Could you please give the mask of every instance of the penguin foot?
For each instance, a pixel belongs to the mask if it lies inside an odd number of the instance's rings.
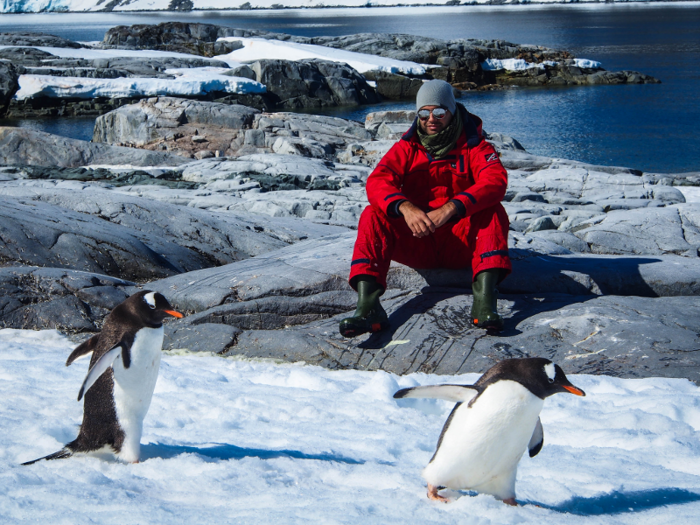
[[[439,487],[428,484],[427,487],[427,497],[431,500],[438,501],[444,503],[448,503],[450,500],[438,494]]]
[[[518,504],[515,499],[514,497],[512,498],[510,498],[502,500],[503,502],[504,503],[511,506],[518,506]]]

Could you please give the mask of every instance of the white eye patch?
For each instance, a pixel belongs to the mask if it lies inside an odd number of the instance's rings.
[[[144,299],[147,304],[153,309],[156,307],[155,292],[152,292],[145,295],[144,294]]]
[[[550,382],[554,381],[556,374],[555,366],[554,363],[549,363],[544,366],[544,370]]]

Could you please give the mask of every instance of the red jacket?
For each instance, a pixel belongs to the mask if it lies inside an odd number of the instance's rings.
[[[501,202],[505,194],[507,185],[507,173],[492,145],[484,140],[481,129],[481,119],[467,112],[462,105],[458,104],[464,126],[464,130],[455,147],[447,156],[439,160],[432,159],[420,142],[416,129],[417,119],[403,137],[386,153],[367,180],[366,189],[370,204],[377,207],[389,216],[397,217],[396,202],[407,200],[426,211],[437,209],[449,201],[454,200],[462,217],[470,215]]]

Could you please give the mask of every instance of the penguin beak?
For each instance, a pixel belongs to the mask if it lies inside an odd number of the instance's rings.
[[[182,314],[179,312],[172,310],[164,310],[164,312],[174,317],[179,318],[183,318],[183,314]]]
[[[563,388],[569,392],[575,395],[580,396],[584,396],[586,395],[584,391],[572,385],[562,385]]]

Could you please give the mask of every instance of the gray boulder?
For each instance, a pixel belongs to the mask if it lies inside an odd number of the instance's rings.
[[[13,96],[19,88],[18,81],[18,74],[17,70],[13,64],[2,61],[0,61],[0,115],[3,115]]]
[[[297,61],[279,60],[258,60],[248,65],[255,74],[257,81],[265,85],[276,107],[282,109],[307,109],[343,105],[354,105],[374,103],[379,101],[374,89],[369,86],[364,77],[348,65],[319,60],[301,60]]]
[[[199,152],[211,152],[200,158],[266,153],[286,154],[333,159],[337,150],[344,149],[349,142],[361,139],[369,140],[372,136],[361,124],[337,118],[319,115],[302,115],[294,113],[265,113],[240,105],[228,105],[220,103],[186,100],[168,97],[159,97],[140,101],[136,104],[120,108],[97,119],[92,141],[136,146],[147,149],[168,151],[192,158]]]
[[[376,82],[376,89],[378,94],[387,99],[395,100],[410,99],[414,99],[423,82],[422,80],[408,77],[404,75],[379,71],[370,71],[364,74],[365,79]]]
[[[0,327],[19,329],[56,329],[68,334],[98,331],[104,317],[128,296],[126,289],[135,285],[132,282],[93,273],[56,268],[14,267],[1,267],[0,272]]]
[[[59,136],[24,128],[0,127],[0,165],[22,165],[72,167],[84,166],[96,164],[144,166],[175,166],[185,163],[185,159],[172,154],[99,144]]]
[[[143,100],[136,104],[123,107],[99,117],[96,122],[93,134],[93,142],[136,146],[141,148],[153,144],[153,148],[163,147],[183,156],[193,156],[194,152],[204,149],[224,152],[229,149],[231,143],[238,135],[237,131],[251,127],[254,117],[259,111],[245,106],[220,104],[188,100],[169,97],[158,97]],[[205,138],[199,142],[191,141],[194,135]]]
[[[647,255],[676,254],[697,258],[700,252],[700,204],[684,204],[665,207],[618,211],[611,211],[604,215],[582,222],[571,228],[571,232],[586,243],[594,253]]]

